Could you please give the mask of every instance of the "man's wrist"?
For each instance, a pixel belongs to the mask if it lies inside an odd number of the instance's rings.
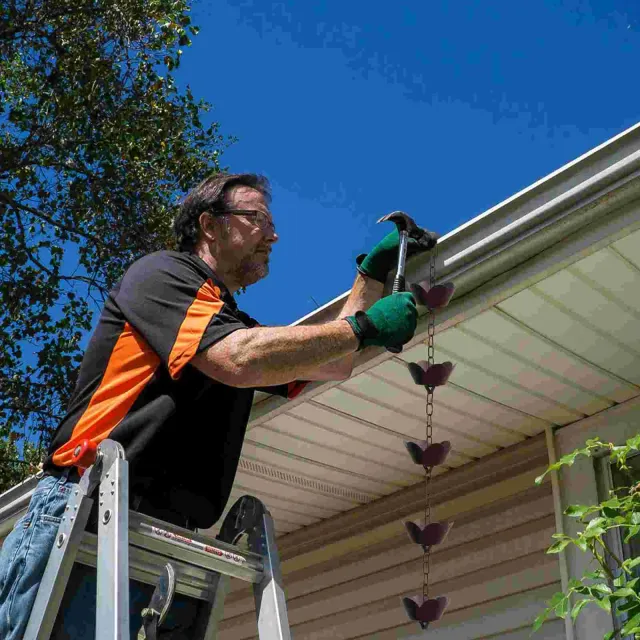
[[[365,260],[368,254],[361,254],[356,257],[356,266],[357,270],[365,279],[384,284],[387,279],[380,279],[380,273],[377,277],[369,272],[366,268],[366,264]],[[365,262],[365,267],[362,266],[363,262]]]
[[[366,345],[364,340],[376,338],[379,334],[378,330],[364,311],[356,311],[354,315],[346,317],[345,319],[349,324],[358,342],[358,351],[364,348]]]

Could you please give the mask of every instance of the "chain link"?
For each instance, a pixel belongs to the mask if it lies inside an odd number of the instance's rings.
[[[426,412],[426,439],[427,447],[432,444],[432,431],[434,387],[427,387]],[[425,500],[424,527],[431,523],[431,487],[432,467],[425,468]],[[430,310],[428,324],[428,366],[431,367],[434,363],[435,310]],[[423,555],[423,576],[422,593],[424,600],[428,599],[429,594],[430,553],[431,549],[428,546]],[[429,284],[430,289],[435,286],[436,280],[436,271],[437,243],[431,255],[430,265]]]

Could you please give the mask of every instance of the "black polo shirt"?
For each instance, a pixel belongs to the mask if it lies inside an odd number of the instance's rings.
[[[90,439],[97,443],[108,437],[122,444],[129,464],[131,496],[143,495],[160,506],[188,518],[196,527],[209,528],[220,516],[231,491],[255,390],[224,385],[207,377],[189,363],[192,358],[231,333],[259,325],[256,321],[238,309],[235,300],[210,267],[201,259],[189,253],[162,251],[144,257],[132,265],[108,297],[96,328],[84,355],[77,383],[66,414],[54,436],[45,465],[45,472],[71,465],[72,451],[81,440]],[[301,391],[305,383],[292,383],[262,390],[291,398]]]

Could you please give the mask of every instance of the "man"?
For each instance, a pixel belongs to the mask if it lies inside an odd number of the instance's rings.
[[[338,319],[318,326],[263,327],[237,308],[233,293],[267,276],[270,253],[278,239],[271,212],[268,181],[252,174],[215,174],[193,189],[185,199],[174,225],[179,251],[160,251],[136,261],[109,295],[80,367],[78,382],[66,414],[55,435],[29,509],[5,541],[0,554],[0,639],[17,640],[22,637],[69,493],[79,477],[71,461],[76,444],[86,438],[99,442],[108,437],[122,443],[129,464],[131,508],[186,528],[209,528],[220,516],[229,497],[256,388],[291,398],[301,391],[307,381],[347,379],[351,373],[354,352],[369,345],[404,345],[414,334],[418,314],[411,293],[399,293],[379,300],[389,270],[397,258],[398,232],[391,233],[365,257],[360,257],[355,283]],[[74,638],[92,637],[93,614],[87,599],[95,598],[95,578],[85,570],[72,579],[61,608],[65,629]],[[149,590],[132,587],[132,611],[140,612]],[[140,618],[132,615],[132,633],[140,626]],[[413,240],[409,250],[421,250]]]

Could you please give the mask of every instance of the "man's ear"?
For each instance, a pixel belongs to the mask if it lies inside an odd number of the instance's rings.
[[[199,217],[199,222],[201,230],[206,239],[215,243],[216,237],[214,217],[206,212],[202,212]]]

